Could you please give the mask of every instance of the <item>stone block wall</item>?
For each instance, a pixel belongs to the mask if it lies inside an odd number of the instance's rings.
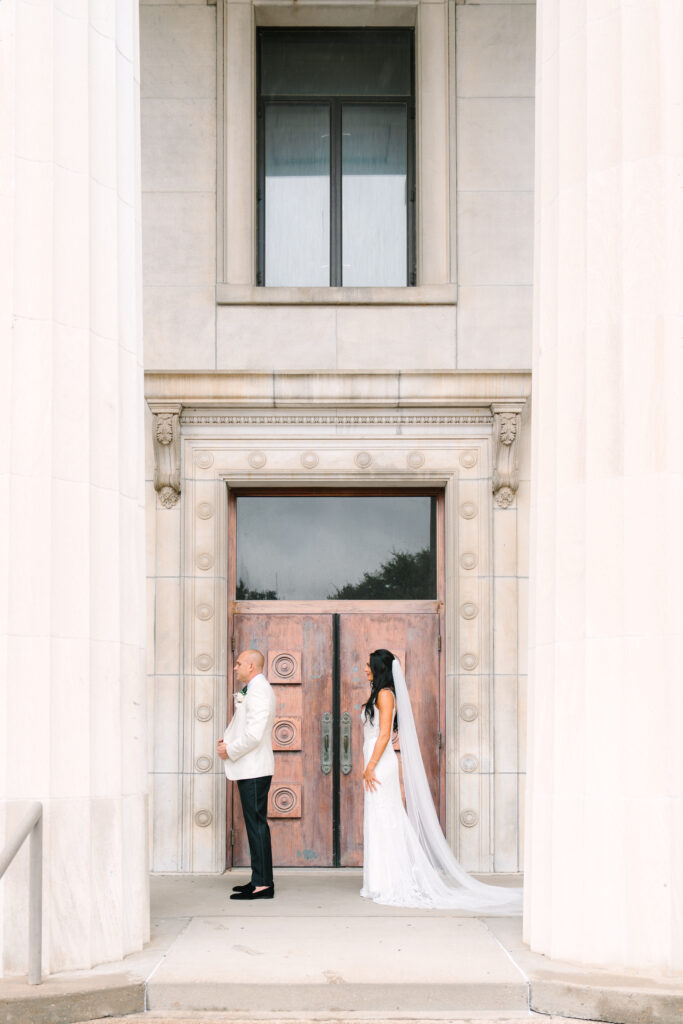
[[[146,370],[310,374],[310,403],[320,403],[325,385],[316,375],[338,371],[354,375],[365,394],[364,375],[377,371],[525,370],[530,365],[533,193],[534,3],[399,2],[336,4],[160,2],[141,4],[144,324]],[[255,287],[255,138],[254,52],[256,24],[403,24],[416,28],[419,286],[409,289],[264,289]],[[525,745],[527,542],[529,499],[528,406],[519,443],[520,485],[516,500],[501,508],[490,497],[481,511],[491,545],[490,614],[481,640],[487,664],[465,670],[465,676],[485,676],[490,692],[490,743],[477,771],[488,774],[487,803],[476,802],[478,816],[487,818],[486,833],[458,826],[459,790],[451,803],[451,836],[462,836],[469,867],[513,872],[521,866]],[[148,428],[149,693],[153,730],[149,762],[154,774],[153,850],[156,870],[217,869],[216,853],[211,843],[198,855],[178,823],[191,818],[194,787],[183,708],[188,684],[183,676],[184,542],[182,505],[165,509],[154,492],[151,423]],[[452,722],[451,771],[479,796],[481,783],[456,767],[469,752],[462,718]],[[269,436],[259,429],[259,447],[276,441],[283,426],[273,426]],[[443,444],[454,434],[444,427]]]
[[[145,356],[147,369],[314,370],[528,368],[530,364],[533,209],[533,112],[535,4],[518,2],[473,4],[444,0],[409,3],[307,4],[169,3],[143,2],[141,6]],[[416,37],[417,160],[418,172],[418,288],[410,289],[318,289],[263,289],[255,287],[255,32],[257,24],[398,24],[414,26]]]

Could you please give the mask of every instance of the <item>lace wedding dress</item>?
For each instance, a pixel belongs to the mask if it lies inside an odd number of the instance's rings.
[[[442,832],[431,795],[420,751],[407,688],[399,662],[394,659],[393,670],[400,732],[403,778],[406,797],[407,813],[401,795],[398,758],[392,744],[388,743],[375,768],[376,779],[381,783],[374,791],[365,791],[364,816],[364,852],[362,896],[384,905],[433,909],[459,909],[490,914],[520,914],[522,907],[522,889],[483,884],[474,879],[459,865]],[[379,732],[379,711],[376,707],[373,722],[368,722],[363,715],[364,729],[363,757],[365,767],[372,755]]]

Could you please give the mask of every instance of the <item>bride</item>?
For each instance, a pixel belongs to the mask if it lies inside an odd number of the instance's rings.
[[[460,866],[443,835],[435,809],[421,755],[408,691],[400,663],[389,650],[379,649],[370,654],[365,670],[372,691],[363,709],[364,729],[364,855],[362,896],[381,904],[415,908],[456,909],[492,913],[519,914],[522,906],[522,890],[485,884],[474,879]],[[400,730],[402,769],[407,811],[404,807],[400,787],[398,759],[391,742],[392,732]]]

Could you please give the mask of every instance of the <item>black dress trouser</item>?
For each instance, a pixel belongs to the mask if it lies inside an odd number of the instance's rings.
[[[264,776],[255,778],[238,780],[237,782],[247,834],[250,852],[252,872],[251,882],[255,886],[269,886],[273,884],[272,852],[270,832],[267,817],[268,794],[273,776]]]

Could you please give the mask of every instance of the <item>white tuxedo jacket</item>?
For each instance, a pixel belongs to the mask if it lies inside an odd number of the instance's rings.
[[[272,747],[271,734],[276,712],[276,699],[273,689],[263,674],[259,674],[249,682],[246,694],[241,702],[236,702],[233,716],[224,734],[224,740],[229,759],[223,762],[227,778],[237,780],[274,775],[274,757]]]

